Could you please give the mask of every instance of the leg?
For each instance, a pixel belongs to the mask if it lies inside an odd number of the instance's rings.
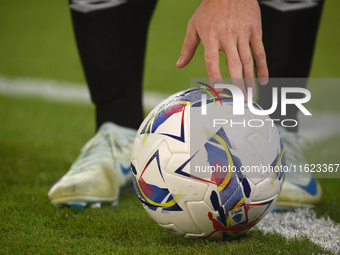
[[[310,71],[317,32],[323,5],[323,0],[311,2],[309,1],[292,2],[286,1],[277,2],[271,1],[260,1],[263,27],[263,40],[266,52],[270,78],[307,78]],[[270,83],[266,86],[259,86],[259,103],[265,110],[271,107],[271,90],[273,86],[281,87],[285,86],[300,87],[305,87],[307,79],[300,79],[287,81],[281,84],[277,82]],[[297,119],[298,108],[289,104],[287,108],[287,116],[281,116],[281,102],[279,100],[277,110],[271,116],[272,119]],[[291,98],[298,98],[299,94],[290,94]],[[297,131],[297,127],[287,129],[290,131]]]
[[[141,1],[133,0],[85,2],[81,0],[71,0],[70,5],[77,43],[92,100],[96,106],[97,134],[84,146],[80,155],[74,162],[69,170],[50,190],[48,195],[52,203],[57,206],[69,206],[77,208],[83,208],[87,206],[100,206],[102,202],[116,204],[120,188],[131,180],[130,169],[130,161],[132,146],[135,137],[136,131],[143,119],[143,112],[141,100],[141,87],[146,39],[148,24],[156,2],[155,0]]]
[[[109,121],[120,125],[134,128],[138,128],[143,119],[143,111],[141,97],[141,88],[146,40],[148,24],[156,2],[155,0],[141,1],[128,1],[117,6],[103,8],[110,2],[87,4],[89,9],[83,9],[79,7],[84,5],[81,1],[71,0],[70,4],[74,30],[79,52],[92,100],[96,107],[96,115],[97,129],[105,122]],[[104,5],[102,9],[96,9],[99,5]]]
[[[265,110],[271,107],[271,92],[272,86],[278,87],[279,92],[281,87],[306,87],[307,79],[310,70],[316,37],[323,5],[323,0],[318,1],[260,1],[263,25],[263,39],[266,52],[270,78],[284,78],[279,81],[274,79],[266,86],[259,86],[259,103]],[[321,188],[319,184],[310,173],[306,172],[301,173],[288,172],[280,195],[275,206],[287,208],[314,206],[320,202],[322,194]],[[284,145],[287,165],[304,165],[306,162],[303,156],[302,147],[299,143],[300,139],[297,133],[297,127],[291,128],[283,128],[279,125],[277,125]],[[297,120],[298,107],[290,105],[287,109],[287,116],[281,116],[281,96],[279,93],[278,108],[271,116],[272,119],[292,119]],[[300,94],[289,94],[290,98],[298,98]],[[306,78],[304,79],[284,79],[286,78]]]

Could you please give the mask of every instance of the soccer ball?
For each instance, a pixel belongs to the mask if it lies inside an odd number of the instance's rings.
[[[272,207],[277,199],[282,187],[284,176],[285,155],[281,140],[275,125],[270,121],[268,116],[254,116],[245,103],[245,114],[241,116],[232,114],[233,98],[227,89],[218,93],[207,84],[205,88],[199,87],[180,92],[171,96],[154,108],[140,126],[133,145],[131,162],[132,176],[134,187],[140,200],[148,214],[162,227],[177,235],[192,238],[222,239],[239,235],[251,229]],[[206,107],[207,115],[202,115],[202,106]],[[202,102],[202,95],[205,95],[206,101]],[[253,104],[256,108],[260,109],[259,105]]]

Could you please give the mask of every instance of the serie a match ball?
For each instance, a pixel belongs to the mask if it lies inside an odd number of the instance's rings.
[[[218,240],[236,236],[246,232],[262,219],[275,203],[282,187],[284,176],[282,168],[285,164],[285,157],[281,139],[275,126],[268,116],[254,115],[245,102],[244,115],[233,115],[233,97],[229,91],[218,92],[207,85],[180,92],[169,97],[153,109],[141,125],[134,142],[131,161],[132,175],[134,187],[141,202],[148,214],[162,227],[177,235],[189,238],[205,238]],[[257,104],[252,105],[261,109]]]

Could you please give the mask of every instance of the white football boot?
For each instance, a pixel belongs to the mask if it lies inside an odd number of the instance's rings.
[[[285,210],[300,207],[313,207],[321,201],[322,194],[322,190],[320,185],[310,172],[304,171],[300,172],[300,165],[304,166],[306,162],[303,155],[302,148],[304,147],[303,140],[296,132],[290,132],[281,126],[277,126],[285,149],[286,161],[288,168],[292,165],[291,170],[296,166],[296,171],[291,171],[286,173],[284,183],[281,192],[275,205],[275,210]]]
[[[119,126],[113,123],[107,122],[102,125],[95,136],[82,148],[81,153],[72,165],[69,171],[57,182],[53,185],[48,193],[49,198],[52,204],[59,207],[68,206],[75,208],[96,207],[100,207],[102,203],[110,203],[113,205],[117,204],[120,189],[131,180],[130,165],[130,161],[132,146],[137,131],[133,129]]]

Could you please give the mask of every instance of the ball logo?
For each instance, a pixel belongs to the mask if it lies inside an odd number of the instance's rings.
[[[217,104],[215,98],[209,90],[207,90],[209,89],[212,91],[218,99],[220,103],[221,107],[222,105],[222,101],[218,93],[214,88],[214,87],[202,82],[196,82],[199,84],[203,85],[207,87],[208,89],[204,89],[203,87],[198,88],[206,93],[202,93],[202,98],[201,113],[202,115],[206,115],[207,113],[207,94],[210,96],[213,101],[214,101],[215,105]]]

